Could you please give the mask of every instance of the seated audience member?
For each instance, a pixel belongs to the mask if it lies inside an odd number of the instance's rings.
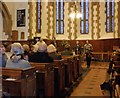
[[[6,67],[11,68],[26,68],[31,67],[28,61],[24,60],[23,55],[23,48],[20,43],[13,43],[11,47],[12,56],[10,58],[7,62]]]
[[[116,51],[120,54],[120,45],[119,47]]]
[[[53,62],[53,59],[49,56],[47,51],[47,47],[46,43],[42,41],[43,42],[39,42],[38,45],[38,51],[36,52],[31,55],[29,55],[29,60],[30,62],[34,62],[47,63]]]
[[[56,48],[53,44],[50,44],[47,48],[47,52],[48,52],[50,57],[51,57],[55,60],[60,60],[61,59],[61,55],[57,53],[56,52],[57,49]]]
[[[70,45],[68,44],[67,44],[64,46],[65,50],[60,54],[63,56],[68,56],[73,55],[73,53],[70,49]]]
[[[53,41],[49,44],[53,44],[57,49],[58,45],[58,44],[55,37],[53,37],[52,40]]]
[[[38,45],[37,44],[33,45],[34,44],[30,45],[30,49],[29,53],[32,53],[30,54],[37,52],[38,48]]]
[[[5,53],[5,49],[4,45],[0,45],[0,67],[5,67],[6,65],[7,59],[8,59],[6,54]]]
[[[62,42],[62,46],[65,50],[65,45],[70,43],[68,43],[68,41],[63,39]]]
[[[12,55],[11,48],[11,44],[8,44],[6,47],[5,55],[6,54],[8,58],[9,60],[11,55]]]
[[[23,45],[24,55],[24,59],[28,61],[29,50],[30,50],[29,46],[26,44]]]

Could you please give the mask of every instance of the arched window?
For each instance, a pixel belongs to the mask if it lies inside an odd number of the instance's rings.
[[[41,0],[38,0],[36,8],[37,8],[36,11],[36,20],[37,18],[36,22],[37,20],[36,25],[36,32],[39,33],[41,32]]]
[[[81,29],[80,33],[81,31],[81,34],[88,34],[89,32],[89,0],[81,0],[80,7],[80,8],[82,15],[80,25]]]
[[[114,32],[114,0],[107,0],[106,5],[106,32]]]
[[[56,0],[56,34],[63,34],[64,32],[64,0]]]

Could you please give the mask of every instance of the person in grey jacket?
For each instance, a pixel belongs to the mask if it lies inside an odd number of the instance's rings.
[[[93,48],[92,44],[89,43],[87,39],[85,46],[84,44],[84,49],[86,56],[87,69],[88,67],[89,69],[91,62],[92,52]]]
[[[7,62],[6,67],[11,68],[26,68],[31,67],[31,66],[28,61],[24,60],[23,55],[23,48],[20,43],[14,43],[13,45],[12,43],[11,49],[12,55],[8,61]]]
[[[4,45],[1,44],[0,47],[0,67],[5,67],[6,65],[7,59],[8,59],[6,54],[5,53],[5,49]]]

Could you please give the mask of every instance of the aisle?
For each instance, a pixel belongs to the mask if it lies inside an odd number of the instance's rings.
[[[82,96],[80,97],[85,96],[103,96],[100,88],[100,84],[105,80],[106,70],[108,68],[108,64],[110,63],[106,62],[92,62],[90,70],[88,73],[83,79],[77,87],[76,87],[71,95],[72,96]],[[86,67],[84,63],[83,67]]]

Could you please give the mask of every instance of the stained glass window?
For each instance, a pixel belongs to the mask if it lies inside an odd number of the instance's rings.
[[[89,1],[87,0],[81,0],[80,7],[80,8],[82,15],[80,24],[81,30],[81,34],[88,34],[89,32]]]
[[[36,23],[38,23],[36,25],[36,29],[39,34],[41,31],[41,0],[38,0],[37,5],[36,9],[37,7],[36,13],[37,11],[36,15],[37,13],[36,17],[37,21]]]
[[[64,0],[56,0],[56,33],[59,34],[63,34],[64,32]]]
[[[114,32],[114,0],[107,0],[106,3],[106,32]]]

